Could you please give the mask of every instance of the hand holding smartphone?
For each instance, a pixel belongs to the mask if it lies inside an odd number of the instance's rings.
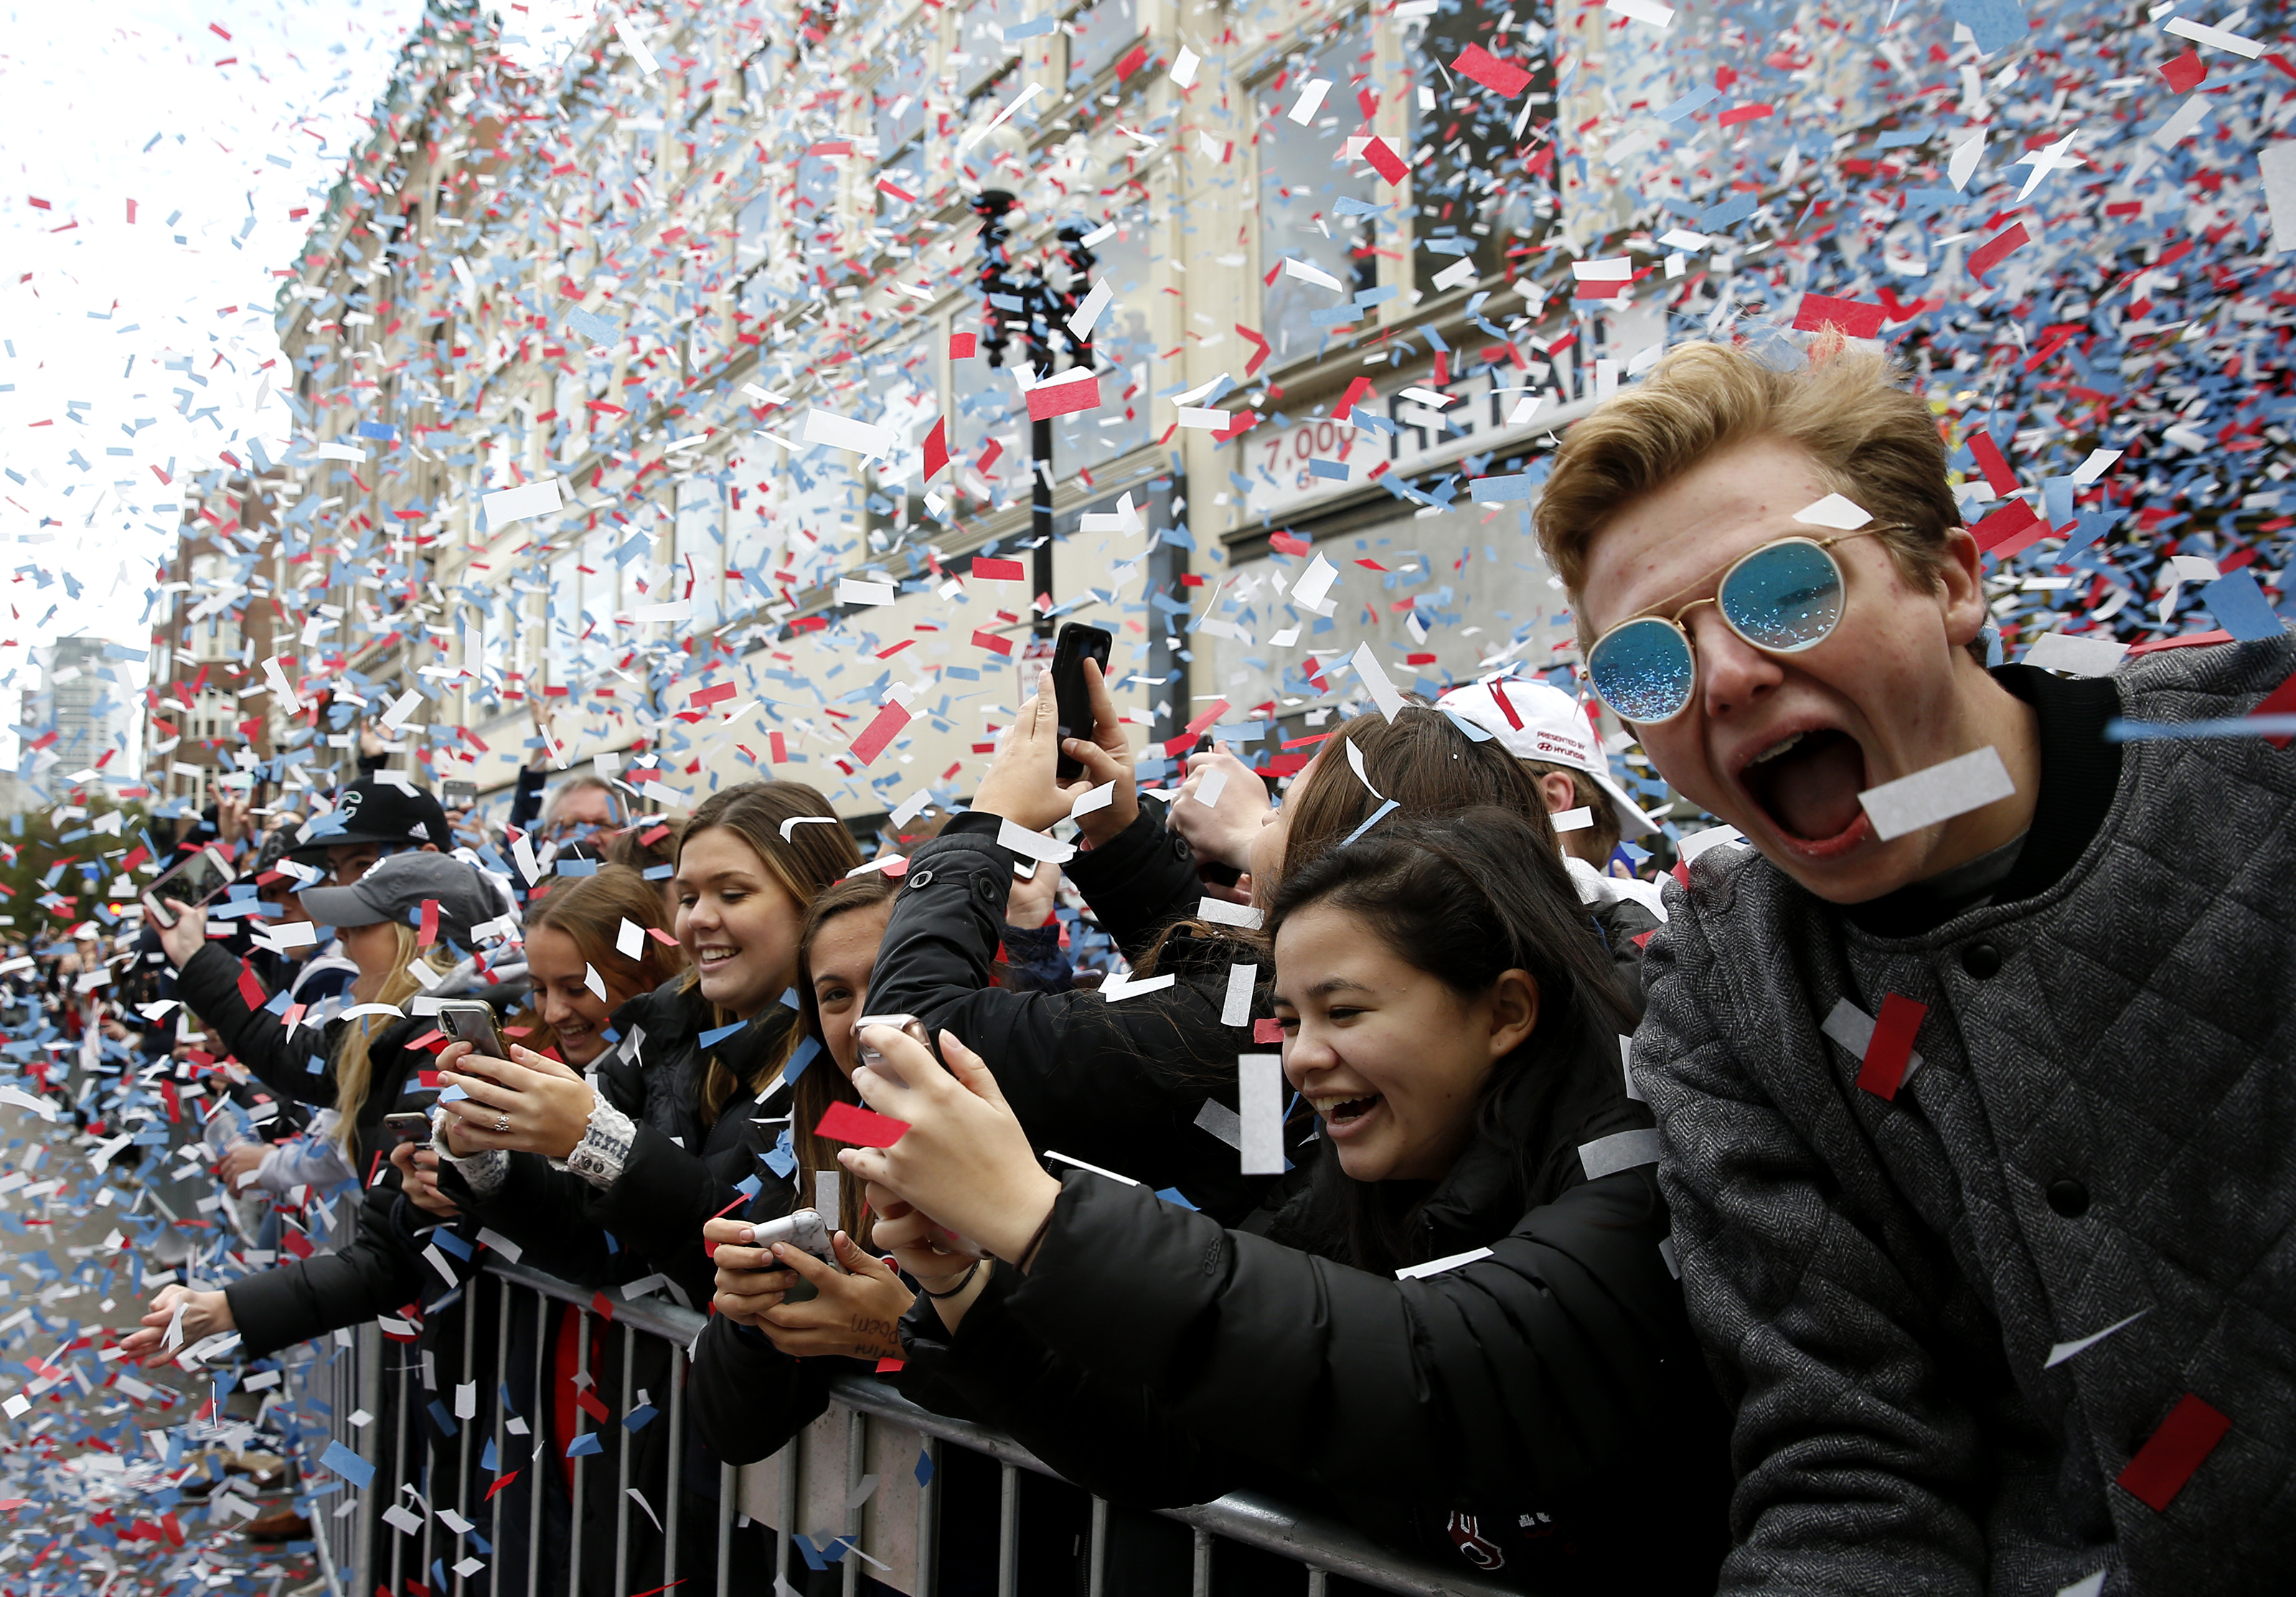
[[[1106,630],[1072,622],[1064,624],[1058,634],[1051,672],[1060,739],[1093,739],[1096,729],[1089,686],[1083,669],[1085,660],[1094,660],[1104,676],[1113,643],[1112,634]],[[1056,778],[1062,782],[1072,782],[1085,774],[1082,764],[1063,751],[1057,756]]]
[[[234,879],[234,872],[220,851],[212,846],[201,848],[162,874],[145,889],[141,898],[147,913],[160,928],[174,928],[179,921],[181,905],[203,905],[226,889]]]

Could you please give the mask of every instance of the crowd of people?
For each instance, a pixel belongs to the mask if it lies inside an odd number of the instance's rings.
[[[612,782],[521,780],[505,843],[542,851],[531,880],[406,778],[378,771],[265,839],[217,817],[275,917],[324,929],[305,948],[242,962],[244,924],[191,911],[144,937],[176,998],[276,1109],[273,1140],[216,1151],[233,1192],[351,1183],[363,1196],[340,1245],[221,1284],[165,1287],[127,1346],[156,1360],[231,1331],[248,1358],[385,1315],[441,1351],[496,1316],[489,1248],[588,1290],[644,1282],[710,1316],[685,1353],[568,1308],[518,1329],[494,1383],[538,1437],[485,1579],[608,1593],[611,1566],[567,1568],[574,1524],[643,1495],[629,1568],[659,1568],[669,1522],[714,1539],[721,1465],[766,1459],[823,1413],[839,1371],[878,1372],[925,1407],[1004,1430],[1059,1473],[1031,1502],[1024,1590],[1070,1586],[1086,1492],[1109,1502],[1110,1591],[1186,1590],[1188,1533],[1153,1511],[1250,1487],[1333,1515],[1389,1546],[1532,1593],[2254,1592],[2275,1586],[2296,1534],[2287,1488],[2296,1354],[2280,1242],[2296,1144],[2280,1095],[2295,966],[2279,889],[2296,762],[2283,736],[2112,739],[2114,722],[2226,722],[2296,676],[2289,639],[2153,651],[2106,678],[1987,662],[1984,559],[1956,512],[1935,420],[1879,360],[1826,342],[1791,374],[1725,345],[1687,345],[1567,433],[1535,513],[1543,552],[1571,597],[1591,692],[1622,720],[1675,790],[1741,834],[1651,880],[1620,844],[1657,826],[1614,781],[1584,702],[1512,676],[1348,717],[1280,782],[1217,749],[1162,795],[1138,791],[1126,729],[1095,670],[1090,735],[1062,739],[1047,691],[1028,702],[968,806],[866,839],[798,782],[725,787],[681,820],[633,814]],[[686,1459],[660,1426],[601,1427],[619,1469],[572,1470],[580,1406],[624,1415],[685,1382]],[[984,1590],[996,1540],[989,1512],[944,1516],[940,1590]],[[743,1521],[735,1585],[759,1592],[831,1579]],[[2007,790],[1916,778],[1991,749]],[[757,1233],[810,1208],[831,1240],[821,1253]],[[1238,1548],[1222,1590],[1289,1590]],[[1920,798],[1910,819],[1866,799],[1902,782]],[[952,1457],[952,1503],[995,1491]],[[438,1446],[430,1490],[469,1465]]]

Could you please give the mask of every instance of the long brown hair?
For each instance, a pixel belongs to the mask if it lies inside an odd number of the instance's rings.
[[[589,877],[561,879],[546,896],[530,902],[525,916],[526,933],[546,928],[562,932],[573,941],[584,960],[599,971],[627,970],[632,962],[617,949],[621,922],[627,919],[644,931],[667,930],[660,896],[637,871],[619,865],[606,865]],[[646,935],[636,962],[640,993],[650,992],[678,974],[687,963],[684,949],[674,941],[668,945]]]
[[[1392,799],[1398,807],[1382,823],[1447,815],[1485,805],[1520,814],[1549,855],[1558,847],[1538,780],[1494,738],[1477,741],[1462,730],[1448,714],[1413,699],[1392,719],[1375,710],[1351,718],[1325,738],[1321,756],[1295,784],[1284,802],[1290,813],[1280,878],[1254,883],[1255,900],[1264,908],[1274,901],[1282,883],[1346,840]],[[1262,957],[1262,943],[1213,923],[1185,919],[1167,930],[1137,967],[1143,973],[1155,970],[1166,938],[1184,929],[1199,938],[1232,941]],[[1347,756],[1347,743],[1357,748],[1371,786],[1357,777]]]
[[[859,1093],[828,1053],[829,1043],[813,987],[812,954],[816,937],[827,923],[843,914],[890,904],[902,883],[879,869],[842,880],[819,894],[808,909],[799,952],[797,982],[803,1032],[820,1042],[824,1049],[791,1088],[792,1149],[797,1158],[800,1201],[809,1201],[816,1173],[840,1169],[834,1143],[816,1135],[813,1129],[833,1102],[860,1105]],[[861,1182],[840,1180],[838,1225],[862,1246],[868,1246],[862,1226],[865,1202]]]
[[[824,795],[808,784],[779,781],[746,782],[718,792],[699,806],[678,839],[678,864],[691,841],[712,828],[725,827],[745,841],[802,911],[808,911],[816,898],[862,860],[857,847]],[[702,1093],[705,1124],[713,1122],[737,1089],[759,1093],[782,1068],[798,1036],[792,1028],[783,1047],[760,1061],[748,1082],[742,1082],[713,1053],[709,1062]],[[783,823],[800,818],[805,820],[783,837]],[[732,1018],[719,1013],[720,1026]],[[688,987],[699,978],[690,974]]]

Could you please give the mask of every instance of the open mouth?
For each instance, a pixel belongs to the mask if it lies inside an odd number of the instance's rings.
[[[1327,1102],[1319,1106],[1319,1110],[1328,1127],[1335,1131],[1352,1125],[1376,1109],[1382,1101],[1381,1095],[1375,1093],[1363,1097]]]
[[[718,946],[703,948],[697,952],[697,965],[702,970],[707,971],[730,962],[738,956],[739,949]]]
[[[1858,796],[1868,786],[1864,752],[1854,738],[1833,727],[1816,727],[1790,734],[1757,754],[1739,773],[1740,783],[1777,831],[1791,840],[1810,845],[1848,846],[1866,821]]]

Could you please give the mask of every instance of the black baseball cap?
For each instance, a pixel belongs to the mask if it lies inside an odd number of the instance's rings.
[[[426,790],[371,776],[362,778],[341,790],[335,811],[315,818],[302,828],[297,854],[316,853],[334,846],[368,844],[403,848],[431,845],[444,853],[455,847],[452,831],[440,801]]]

